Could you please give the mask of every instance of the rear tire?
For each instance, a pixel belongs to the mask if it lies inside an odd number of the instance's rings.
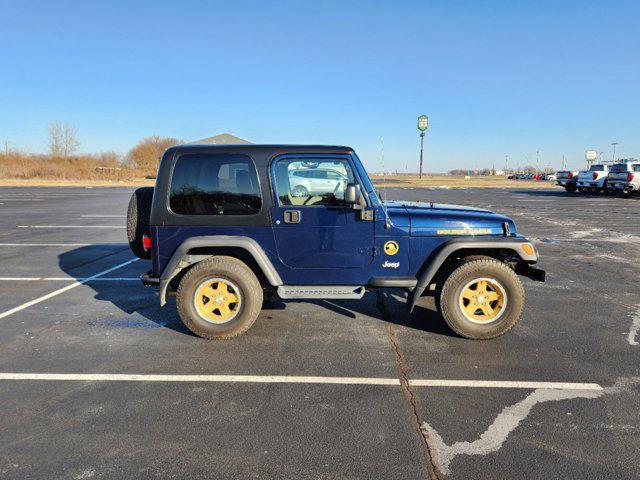
[[[176,296],[176,302],[179,315],[184,324],[196,335],[209,339],[230,339],[247,331],[254,323],[262,307],[263,301],[263,289],[258,279],[251,269],[242,261],[233,257],[223,256],[214,256],[200,262],[190,269],[180,282]]]
[[[564,187],[567,192],[570,193],[575,193],[577,189],[578,188],[574,185],[568,185]]]
[[[438,306],[444,319],[451,329],[461,336],[470,339],[490,339],[502,335],[514,327],[520,318],[524,304],[524,290],[518,277],[512,269],[504,263],[489,257],[465,262],[454,270],[446,279],[440,291]]]
[[[142,187],[135,190],[131,197],[128,207],[126,228],[129,245],[134,255],[139,258],[144,259],[151,259],[151,250],[144,250],[142,243],[142,239],[143,235],[150,236],[150,221],[151,209],[154,187]]]

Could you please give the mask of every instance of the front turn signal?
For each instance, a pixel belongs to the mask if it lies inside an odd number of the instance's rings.
[[[533,245],[528,243],[523,243],[522,246],[523,251],[528,255],[534,255],[534,253],[535,251]]]

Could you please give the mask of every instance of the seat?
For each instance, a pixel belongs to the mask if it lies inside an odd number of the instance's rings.
[[[250,173],[245,170],[236,170],[235,178],[236,182],[237,191],[241,194],[253,193],[254,191],[253,185]]]

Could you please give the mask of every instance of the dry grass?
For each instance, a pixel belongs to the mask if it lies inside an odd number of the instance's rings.
[[[142,171],[123,165],[115,153],[105,153],[98,155],[84,155],[67,158],[58,158],[47,156],[27,154],[16,151],[0,153],[0,182],[4,185],[34,185],[38,183],[56,185],[66,183],[79,184],[83,182],[101,182],[107,184],[123,182],[134,182],[145,177]]]
[[[389,175],[384,180],[384,184],[388,187],[431,188],[524,188],[547,189],[553,189],[562,188],[556,186],[554,182],[546,181],[524,180],[508,180],[504,177],[490,176],[473,176],[467,179],[463,176],[435,175],[423,175],[423,179],[419,179],[417,175]],[[377,187],[383,186],[383,180],[381,176],[375,176],[371,178]]]
[[[57,180],[35,179],[4,179],[0,178],[0,187],[8,186],[25,187],[126,187],[155,186],[155,179],[144,179],[112,180]]]

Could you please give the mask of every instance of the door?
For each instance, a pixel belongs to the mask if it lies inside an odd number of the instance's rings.
[[[373,258],[374,234],[374,222],[360,219],[359,211],[344,203],[345,188],[347,183],[359,183],[354,173],[350,157],[346,155],[298,155],[288,154],[276,158],[272,164],[271,171],[276,203],[272,210],[272,220],[279,259],[290,268],[320,268],[327,269],[350,268],[361,268],[369,265]]]

